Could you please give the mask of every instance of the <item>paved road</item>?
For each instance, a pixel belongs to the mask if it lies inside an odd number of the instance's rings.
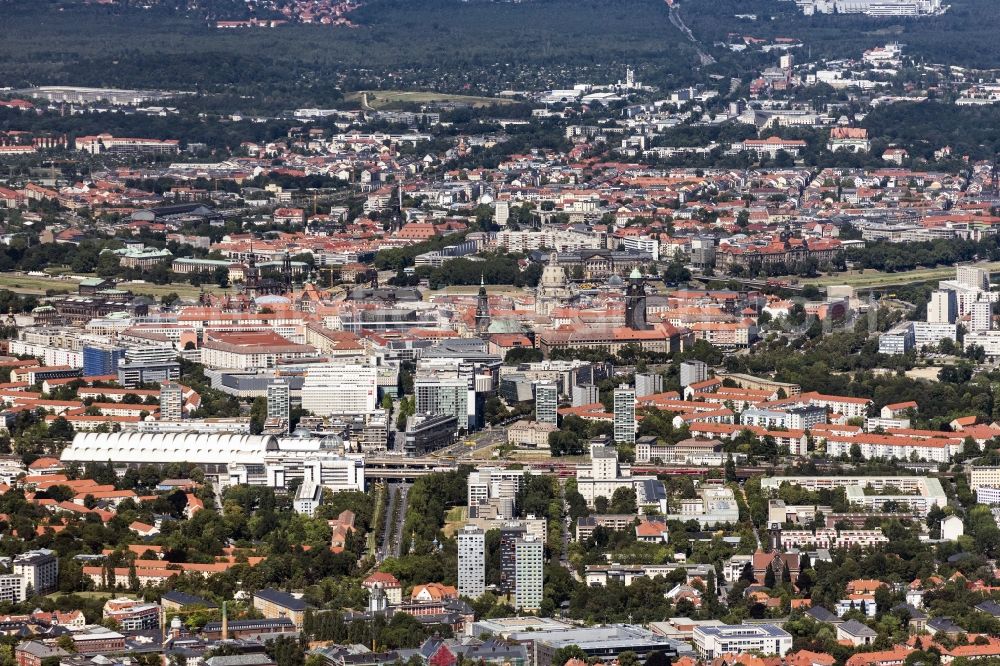
[[[703,50],[701,43],[696,39],[691,31],[683,21],[680,15],[678,6],[675,4],[669,6],[669,21],[688,38],[694,45],[698,53],[701,65],[706,66],[716,63],[716,59]]]
[[[581,577],[571,564],[568,558],[568,546],[571,538],[570,525],[569,507],[566,500],[565,487],[566,479],[559,479],[560,495],[563,509],[563,513],[561,529],[562,535],[562,553],[560,557],[560,563],[572,576],[576,581],[581,581]]]
[[[402,535],[405,519],[406,510],[408,503],[408,493],[411,483],[389,483],[386,488],[388,493],[385,524],[381,535],[377,558],[379,562],[389,557],[397,557],[401,555]]]

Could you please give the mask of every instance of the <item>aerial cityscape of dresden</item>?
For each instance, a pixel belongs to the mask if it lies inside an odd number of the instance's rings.
[[[1000,0],[0,0],[0,666],[1000,666]]]

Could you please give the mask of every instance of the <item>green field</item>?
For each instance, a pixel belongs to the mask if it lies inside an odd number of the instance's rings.
[[[478,107],[511,103],[510,100],[498,98],[448,94],[429,91],[414,91],[381,90],[353,93],[347,96],[347,100],[358,100],[363,108],[380,109],[406,103],[415,103],[419,104],[432,103],[460,103]]]
[[[921,268],[910,271],[886,273],[870,269],[825,275],[820,277],[802,279],[799,283],[804,285],[809,284],[823,287],[837,285],[846,285],[859,289],[883,288],[937,280],[943,280],[953,278],[956,270],[953,265],[933,268]],[[992,271],[1000,271],[1000,262],[991,262],[980,265]]]
[[[40,296],[46,295],[47,291],[51,290],[55,293],[77,293],[79,284],[75,281],[14,274],[0,274],[0,289],[6,289],[20,294]],[[200,295],[202,289],[183,283],[160,285],[148,283],[119,283],[118,288],[129,291],[138,295],[146,295],[158,299],[171,293],[176,293],[182,298],[194,299]],[[210,293],[221,293],[225,291],[214,285],[205,285],[204,290]]]

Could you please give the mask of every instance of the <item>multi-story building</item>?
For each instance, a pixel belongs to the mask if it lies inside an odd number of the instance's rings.
[[[498,505],[489,511],[494,518],[507,519],[513,517],[517,496],[523,483],[524,470],[512,470],[494,467],[483,467],[470,472],[467,482],[467,497],[468,513],[470,518],[485,517],[480,515],[485,507],[494,504]]]
[[[407,419],[404,437],[404,452],[408,455],[418,455],[439,449],[454,442],[459,426],[458,422],[453,415],[445,414],[417,414]]]
[[[163,140],[143,138],[114,137],[110,134],[101,134],[99,135],[77,137],[75,141],[75,150],[96,154],[108,153],[117,154],[177,154],[179,150],[179,140]]]
[[[557,425],[558,395],[558,387],[555,381],[540,381],[535,383],[535,404],[536,422]]]
[[[937,290],[932,293],[927,306],[927,311],[926,322],[933,323],[953,324],[957,316],[957,299],[954,291],[946,290]]]
[[[528,526],[516,520],[500,525],[500,580],[499,589],[506,593],[513,593],[516,585],[516,544],[528,535]]]
[[[201,351],[201,361],[206,367],[242,370],[250,370],[275,367],[280,361],[318,357],[317,349],[309,345],[297,344],[270,330],[258,330],[260,331],[241,332],[206,331]]]
[[[822,528],[814,530],[781,530],[779,540],[782,550],[800,549],[798,550],[826,549],[859,547],[868,548],[884,544],[889,542],[881,529],[861,530],[838,530],[831,528]]]
[[[117,347],[88,345],[83,347],[82,353],[83,367],[83,373],[84,377],[115,375],[118,370],[118,365],[125,357],[125,350]]]
[[[702,361],[693,360],[682,362],[680,368],[680,382],[683,389],[690,385],[704,381],[708,378],[708,365]]]
[[[933,506],[945,507],[947,503],[947,497],[939,480],[933,477],[903,476],[775,476],[761,479],[761,488],[765,491],[776,491],[786,482],[813,491],[826,489],[845,488],[848,502],[873,511],[881,511],[883,506],[887,501],[908,506],[915,512],[926,515]],[[901,494],[879,494],[885,488],[897,489]],[[870,485],[872,495],[865,491]]]
[[[293,501],[293,508],[297,513],[311,517],[313,516],[322,499],[323,486],[318,483],[311,480],[304,480],[296,490],[295,497]]]
[[[549,435],[558,430],[557,425],[523,420],[510,425],[507,431],[507,443],[519,448],[542,450],[549,450]]]
[[[113,619],[122,631],[134,632],[158,628],[160,625],[161,609],[159,605],[126,598],[120,599],[109,599],[105,604],[103,610],[103,617],[107,619]]]
[[[698,626],[693,631],[693,643],[698,653],[706,659],[710,660],[723,655],[741,654],[752,652],[767,655],[784,656],[792,647],[793,638],[789,633],[775,625],[769,624],[742,625]]]
[[[683,522],[690,520],[695,520],[703,527],[708,527],[730,523],[737,523],[739,519],[739,508],[732,489],[724,486],[713,485],[702,487],[699,491],[699,497],[688,499],[680,499],[679,513],[671,513],[666,515],[667,520],[677,520]]]
[[[631,624],[612,625],[547,629],[517,632],[516,639],[523,641],[533,641],[535,646],[535,666],[553,666],[556,654],[560,649],[572,647],[583,652],[587,662],[602,663],[606,664],[616,662],[619,655],[627,651],[637,656],[639,663],[644,663],[653,653],[659,653],[673,663],[681,652],[689,652],[690,648],[684,643],[670,639],[639,626]]]
[[[740,418],[743,425],[764,427],[769,429],[782,428],[790,430],[805,430],[827,422],[827,413],[824,407],[804,405],[781,410],[771,410],[758,407],[749,408],[743,411]]]
[[[574,408],[595,403],[599,401],[599,387],[594,384],[582,384],[573,386],[572,391],[572,400],[571,404]]]
[[[181,386],[174,382],[165,382],[161,385],[159,397],[160,419],[168,421],[178,421],[182,419],[183,415],[183,390]]]
[[[25,589],[37,594],[47,594],[57,589],[59,571],[58,560],[53,550],[39,549],[20,554],[15,557],[12,564],[12,573],[23,577],[25,581]],[[26,593],[25,597],[31,596]]]
[[[371,413],[377,408],[378,388],[378,372],[376,366],[367,364],[337,364],[312,365],[307,369],[301,392],[303,409],[307,410],[318,416],[345,415],[366,415]]]
[[[992,303],[982,300],[972,303],[969,314],[969,331],[987,331],[991,329],[992,311]]]
[[[460,429],[467,430],[475,423],[475,393],[472,375],[456,371],[446,371],[440,370],[423,373],[418,367],[418,373],[414,379],[415,413],[454,416]]]
[[[460,596],[475,599],[481,596],[485,591],[485,535],[482,529],[475,526],[467,525],[457,534],[458,548],[458,592]]]
[[[118,368],[118,383],[125,388],[134,388],[143,383],[162,382],[168,380],[176,380],[180,378],[180,364],[176,361],[166,361],[168,362],[136,363],[131,362],[120,364]]]
[[[614,390],[613,396],[614,404],[614,441],[630,444],[635,443],[636,433],[636,415],[635,411],[636,399],[636,393],[635,389],[623,384]]]
[[[663,392],[663,376],[657,373],[637,373],[635,376],[635,389],[636,397],[639,398]]]
[[[25,600],[25,580],[22,576],[14,574],[0,574],[0,602],[14,604]]]
[[[982,486],[1000,487],[1000,466],[972,466],[970,472],[970,487],[974,490]]]
[[[544,546],[542,541],[530,535],[524,537],[515,543],[515,574],[514,607],[520,611],[536,611],[540,609],[543,596],[543,582]]]
[[[291,390],[290,385],[285,379],[277,378],[268,384],[266,391],[267,411],[267,417],[268,421],[275,421],[283,423],[287,432],[290,416],[290,396]]]
[[[291,595],[270,588],[266,588],[253,594],[253,607],[262,613],[264,617],[270,619],[289,618],[298,630],[302,629],[305,613],[308,607],[304,601]]]

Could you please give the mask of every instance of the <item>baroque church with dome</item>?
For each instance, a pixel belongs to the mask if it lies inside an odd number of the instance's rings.
[[[572,295],[568,285],[568,278],[564,267],[559,264],[558,252],[551,252],[548,263],[543,270],[536,293],[535,310],[537,314],[547,315]]]

